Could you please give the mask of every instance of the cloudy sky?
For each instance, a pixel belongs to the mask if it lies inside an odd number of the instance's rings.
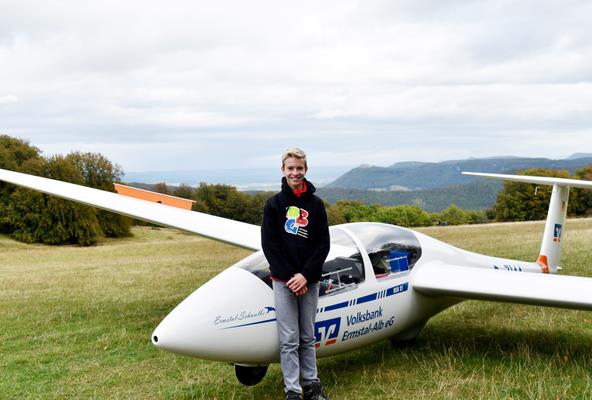
[[[277,164],[279,155],[288,146],[304,147],[314,165],[390,164],[408,160],[434,161],[500,155],[564,158],[575,152],[592,152],[592,3],[588,0],[476,1],[472,0],[348,1],[148,1],[50,1],[0,0],[0,133],[25,138],[48,154],[90,150],[102,153],[128,171],[221,168],[259,168]]]

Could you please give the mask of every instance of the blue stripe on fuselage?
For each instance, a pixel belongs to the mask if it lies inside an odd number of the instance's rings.
[[[324,307],[324,311],[329,311],[337,309],[344,308],[348,306],[349,301],[347,301],[339,303]]]
[[[377,298],[377,293],[374,293],[372,294],[360,297],[356,300],[356,304],[360,304],[376,300]]]
[[[272,318],[274,319],[271,319],[255,322],[238,325],[233,326],[224,328],[221,329],[228,329],[242,327],[247,326],[260,324],[270,322],[276,321],[276,318]]]
[[[323,308],[319,309],[317,313],[331,311],[355,305],[373,301],[384,297],[388,297],[408,290],[408,282],[392,287],[382,291],[360,297],[354,300],[350,300],[330,305]],[[261,321],[238,325],[222,328],[220,329],[228,329],[248,326],[260,324],[270,322],[276,321],[276,318]]]

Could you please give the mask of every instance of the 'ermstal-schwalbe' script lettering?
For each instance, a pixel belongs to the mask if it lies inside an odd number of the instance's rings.
[[[265,309],[261,309],[255,313],[248,311],[243,311],[234,315],[229,316],[224,318],[221,316],[217,316],[214,321],[214,325],[222,324],[254,318],[262,316],[268,313],[269,311]]]

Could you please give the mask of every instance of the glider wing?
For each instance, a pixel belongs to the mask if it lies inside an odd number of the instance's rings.
[[[417,292],[431,296],[443,296],[463,298],[558,307],[563,308],[592,310],[592,278],[543,274],[500,270],[494,270],[455,265],[451,265],[436,261],[416,267],[411,282],[413,287]]]
[[[92,188],[36,176],[0,169],[0,180],[84,204],[143,220],[160,225],[179,229],[213,239],[254,250],[260,250],[260,230],[259,226],[210,215],[146,201]]]
[[[592,181],[550,177],[546,177],[522,175],[516,175],[496,174],[488,173],[466,172],[462,172],[463,175],[482,177],[506,181],[510,181],[533,184],[554,185],[566,186],[579,188],[592,189]]]

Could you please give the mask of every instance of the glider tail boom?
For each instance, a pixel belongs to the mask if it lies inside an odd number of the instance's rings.
[[[592,182],[580,180],[549,177],[497,174],[466,172],[462,172],[465,175],[477,176],[500,180],[553,186],[540,253],[537,262],[543,273],[556,273],[560,268],[559,266],[561,254],[561,240],[566,218],[569,194],[570,187],[575,187],[588,189],[592,189]]]

